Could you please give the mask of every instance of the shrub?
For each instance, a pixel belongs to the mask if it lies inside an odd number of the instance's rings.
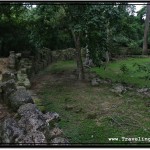
[[[125,64],[123,64],[120,66],[120,70],[124,73],[130,72],[129,71],[129,70]]]

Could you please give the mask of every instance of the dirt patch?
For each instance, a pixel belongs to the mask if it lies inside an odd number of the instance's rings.
[[[75,84],[78,85],[76,84],[80,84],[75,80],[74,79],[74,78],[65,72],[64,72],[60,74],[53,74],[49,73],[45,75],[40,75],[36,77],[31,79],[31,85],[32,85],[31,89],[35,90],[37,92],[40,90],[47,84],[50,86],[56,84],[56,85],[59,84],[69,84],[69,86],[71,86]]]

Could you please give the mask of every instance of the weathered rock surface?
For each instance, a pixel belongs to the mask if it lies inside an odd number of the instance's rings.
[[[91,81],[91,85],[94,86],[98,86],[99,84],[98,80],[96,79],[98,78],[93,78]]]
[[[137,89],[137,92],[141,93],[148,92],[150,90],[147,88],[139,88],[141,89]]]
[[[60,116],[56,113],[48,113],[44,114],[39,110],[38,109],[35,104],[27,103],[29,104],[25,104],[19,107],[18,111],[18,115],[16,119],[12,118],[6,118],[2,124],[0,124],[0,132],[1,134],[0,139],[1,143],[6,143],[10,144],[11,143],[15,143],[21,145],[40,145],[42,144],[47,145],[48,143],[51,145],[56,143],[57,145],[69,143],[67,139],[63,137],[63,133],[62,130],[55,126],[56,127],[52,127],[50,124],[54,121],[58,121],[59,117]]]
[[[28,90],[31,86],[31,84],[26,73],[26,69],[24,68],[25,69],[20,69],[22,70],[18,71],[17,76],[17,80],[18,80],[17,84],[20,86],[25,86]]]
[[[63,134],[62,130],[57,127],[53,128],[50,132],[50,137],[51,139],[61,136],[63,136]]]
[[[15,80],[15,75],[12,73],[8,71],[7,71],[3,73],[2,76],[2,82],[3,82],[13,79]]]
[[[19,139],[23,136],[24,132],[24,130],[19,127],[16,121],[12,118],[9,118],[5,120],[2,127],[2,143],[17,143]]]
[[[9,96],[16,91],[16,87],[15,80],[11,79],[13,80],[11,80],[4,82],[0,85],[1,86],[0,90],[1,88],[1,92],[2,102],[8,105],[10,105]]]
[[[44,114],[44,118],[45,118],[47,123],[54,122],[58,122],[60,119],[60,117],[58,113],[54,112],[46,112],[48,113]]]
[[[20,106],[24,104],[30,103],[34,103],[33,102],[31,95],[25,90],[27,89],[23,89],[19,88],[21,89],[17,89],[17,91],[16,91],[10,95],[9,99],[10,101],[11,108],[15,111],[17,111]]]
[[[1,134],[2,139],[2,143],[17,143],[15,144],[19,143],[28,144],[34,143],[35,144],[39,143],[39,144],[43,143],[47,143],[46,138],[43,132],[37,130],[33,131],[33,130],[31,131],[27,129],[29,128],[22,128],[17,121],[11,118],[9,118],[5,120],[2,127],[2,136]]]
[[[32,145],[51,144],[55,143],[58,145],[68,143],[68,140],[63,137],[63,132],[56,126],[60,118],[59,114],[52,112],[48,112],[44,114],[37,108],[33,101],[31,94],[28,93],[26,89],[30,88],[31,84],[29,78],[34,74],[40,70],[46,67],[52,60],[51,50],[44,48],[39,55],[37,54],[36,58],[31,58],[31,60],[27,54],[27,58],[21,58],[21,53],[15,54],[12,50],[9,57],[9,69],[12,71],[3,73],[2,84],[0,84],[0,101],[5,103],[8,106],[14,111],[12,117],[8,116],[9,118],[5,117],[3,123],[1,119],[0,126],[0,143],[5,143],[9,144],[14,143],[18,145]],[[71,59],[69,55],[64,55],[64,59]],[[73,80],[76,76],[72,76]],[[14,112],[18,112],[15,115]]]
[[[21,118],[18,123],[19,123],[19,127],[20,126],[27,129],[29,131],[34,131],[39,130],[41,131],[47,129],[47,125],[48,125],[46,122],[46,120],[43,115],[41,111],[37,109],[36,105],[34,104],[29,103],[24,105],[23,105],[18,109],[18,113],[21,117]]]
[[[15,80],[11,79],[11,80],[4,82],[1,84],[1,88],[3,92],[4,93],[8,95],[15,91],[16,91],[16,87]]]
[[[0,83],[0,102],[2,103],[3,100],[2,95],[2,88]]]
[[[36,144],[37,145],[38,144],[39,145],[45,143],[46,145],[47,141],[45,136],[42,132],[38,131],[33,131],[31,132],[26,133],[28,134],[23,135],[18,143],[29,144],[29,145]]]
[[[141,88],[136,90],[139,96],[140,95],[142,94],[144,97],[150,97],[150,89],[148,88]]]
[[[122,86],[124,85],[118,84],[116,85],[114,85],[112,90],[111,88],[111,91],[118,94],[122,94],[122,93],[126,92],[126,87]]]
[[[76,53],[75,49],[71,48],[68,48],[68,49],[53,51],[52,50],[53,61],[62,60],[73,60],[75,57],[75,51]]]
[[[65,138],[61,137],[57,137],[51,140],[51,144],[55,146],[59,145],[66,146],[64,145],[69,145],[69,141]]]
[[[9,61],[9,66],[7,66],[11,69],[15,69],[15,55],[14,51],[12,51],[10,52]]]

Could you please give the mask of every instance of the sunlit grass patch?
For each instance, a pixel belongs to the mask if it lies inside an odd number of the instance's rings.
[[[105,69],[102,67],[97,67],[91,68],[91,72],[92,71],[96,72],[99,76],[105,79],[110,79],[115,82],[121,82],[133,85],[139,87],[150,87],[150,80],[148,80],[146,79],[147,73],[142,70],[140,71],[138,71],[138,67],[134,64],[146,65],[145,66],[149,67],[150,65],[150,58],[127,58],[129,59],[118,60],[114,62],[110,62]],[[127,69],[123,72],[121,68],[124,65]]]

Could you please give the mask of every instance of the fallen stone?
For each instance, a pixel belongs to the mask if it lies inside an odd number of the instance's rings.
[[[31,86],[31,84],[28,78],[27,74],[24,74],[20,72],[22,71],[18,71],[17,75],[17,79],[18,79],[17,85],[21,86],[25,86],[28,90]]]
[[[1,104],[3,99],[2,98],[2,84],[0,82],[0,100]]]
[[[16,58],[20,58],[22,54],[21,53],[17,53],[16,56]]]
[[[7,81],[2,83],[1,86],[1,95],[3,98],[3,103],[4,103],[8,105],[10,105],[10,103],[9,99],[10,95],[16,91],[17,90],[16,87],[15,80],[12,79],[12,80]]]
[[[57,127],[53,128],[50,132],[50,137],[51,139],[61,136],[63,136],[63,134],[62,130]]]
[[[31,84],[28,78],[25,78],[24,85],[28,90],[31,86]]]
[[[14,51],[10,51],[9,62],[9,66],[7,66],[11,69],[15,69],[15,55]]]
[[[26,87],[22,86],[17,86],[17,90],[18,89],[26,90]]]
[[[17,91],[15,91],[15,92],[11,94],[9,98],[11,107],[14,111],[17,111],[20,106],[24,104],[30,103],[34,103],[30,94],[24,89],[17,89]]]
[[[16,91],[16,87],[15,80],[12,79],[8,81],[2,83],[1,86],[3,93],[11,94],[12,92]]]
[[[91,81],[91,85],[94,86],[99,86],[99,81],[98,83],[97,78],[93,78]]]
[[[23,138],[19,140],[21,141],[17,142],[21,144],[22,142],[24,146],[24,144],[30,144],[28,145],[32,144],[30,145],[34,144],[38,145],[42,144],[46,144],[47,142],[45,135],[41,132],[39,131],[31,131],[33,132],[28,132],[27,134],[22,137]]]
[[[42,113],[37,109],[36,105],[31,103],[26,103],[28,104],[25,104],[19,107],[18,112],[18,113],[20,116],[24,116],[31,117],[29,116],[33,114],[30,113],[38,113],[39,115],[39,112],[42,116]]]
[[[43,131],[47,131],[49,127],[49,124],[47,124],[46,119],[44,117],[43,113],[37,108],[35,104],[27,103],[29,104],[27,104],[20,106],[19,110],[18,108],[18,113],[21,117],[21,118],[18,122],[19,126],[23,127],[21,128],[26,128],[28,132],[29,131],[37,131],[35,130]]]
[[[21,118],[18,122],[19,126],[26,129],[26,130],[30,132],[33,131],[37,131],[38,130],[43,131],[46,125],[45,122],[45,120],[43,120],[40,118],[37,117],[41,117],[41,116],[33,114],[33,115],[30,116],[30,118],[28,118],[25,116],[26,117],[21,117]]]
[[[16,143],[18,142],[21,137],[22,139],[23,133],[24,135],[24,130],[19,127],[16,121],[12,118],[7,118],[9,119],[5,119],[5,120],[2,127],[2,143]]]
[[[46,112],[48,113],[44,114],[44,118],[45,118],[47,123],[52,122],[58,122],[60,119],[60,117],[58,113],[54,112]]]
[[[113,88],[112,90],[111,88],[111,91],[118,94],[122,94],[122,93],[126,92],[126,89],[123,85],[119,84],[117,86],[116,84]]]
[[[65,138],[61,137],[57,137],[51,140],[51,144],[56,146],[63,145],[61,146],[69,145],[69,141]]]
[[[137,92],[142,93],[146,92],[150,89],[146,88],[140,88],[142,89],[137,89]]]
[[[20,115],[21,119],[17,122],[13,119],[9,118],[10,119],[5,120],[3,127],[2,133],[2,137],[4,137],[2,142],[9,143],[17,143],[20,145],[35,145],[45,144],[45,146],[48,142],[47,139],[50,139],[52,142],[53,144],[57,144],[59,145],[65,143],[70,143],[64,138],[59,137],[64,135],[63,134],[62,130],[57,127],[53,128],[53,129],[49,127],[46,121],[55,121],[53,120],[57,121],[59,117],[60,116],[56,113],[48,113],[44,115],[41,111],[38,110],[35,104],[27,103],[29,104],[22,105],[18,110],[18,118]],[[52,138],[53,139],[55,140],[52,141]]]
[[[26,70],[28,69],[25,68],[23,68],[20,70],[21,74],[26,74]]]

